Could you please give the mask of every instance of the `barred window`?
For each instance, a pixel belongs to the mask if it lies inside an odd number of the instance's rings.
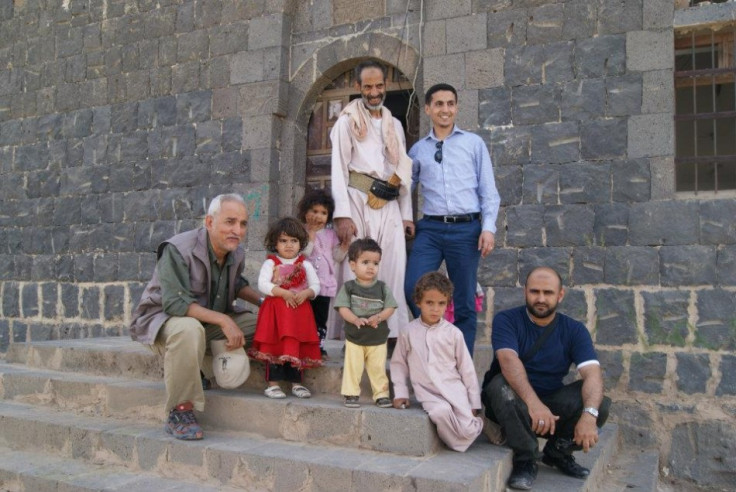
[[[675,87],[676,99],[675,122],[676,150],[675,163],[675,185],[678,192],[714,192],[736,189],[736,26],[728,26],[719,30],[709,29],[676,34],[675,43]]]

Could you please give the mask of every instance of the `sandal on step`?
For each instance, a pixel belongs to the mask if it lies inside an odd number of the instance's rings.
[[[286,395],[279,386],[268,386],[264,391],[265,396],[269,398],[276,399],[281,399],[286,398]]]
[[[310,398],[311,396],[311,392],[305,387],[299,384],[296,384],[292,386],[292,394],[298,398]]]

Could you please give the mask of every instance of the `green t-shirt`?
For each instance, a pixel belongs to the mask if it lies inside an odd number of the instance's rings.
[[[351,279],[342,286],[335,299],[334,308],[347,307],[357,316],[361,318],[367,318],[380,312],[386,308],[397,308],[398,305],[387,285],[383,282],[378,280],[369,286],[363,286]],[[389,334],[388,323],[384,320],[379,323],[377,329],[370,326],[358,327],[351,323],[345,322],[345,329],[346,339],[353,343],[363,346],[379,345],[385,343]]]

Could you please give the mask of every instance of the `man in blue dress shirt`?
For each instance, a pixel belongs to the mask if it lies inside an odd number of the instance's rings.
[[[417,142],[408,153],[413,161],[412,185],[421,184],[423,218],[416,225],[416,236],[408,263],[405,281],[406,298],[416,318],[420,312],[410,299],[415,283],[424,273],[437,270],[444,259],[454,290],[455,325],[462,331],[468,349],[472,355],[476,335],[477,315],[475,309],[475,297],[479,260],[493,250],[497,216],[500,198],[496,188],[490,156],[484,141],[477,135],[460,129],[455,124],[458,104],[456,89],[448,84],[436,84],[427,91],[425,98],[425,112],[432,120],[432,128],[427,136]]]

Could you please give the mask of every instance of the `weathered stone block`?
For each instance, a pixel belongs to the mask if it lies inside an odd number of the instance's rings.
[[[493,163],[497,166],[514,165],[522,165],[530,162],[531,152],[531,134],[529,129],[524,127],[494,128],[491,133],[491,147],[490,149]]]
[[[560,116],[563,121],[572,120],[589,120],[599,118],[605,116],[606,104],[606,93],[604,81],[599,79],[580,79],[558,85]]]
[[[629,389],[633,391],[641,391],[647,393],[661,393],[666,370],[667,360],[667,354],[658,352],[644,353],[634,352],[631,357],[629,376]]]
[[[45,318],[55,318],[57,314],[58,292],[57,286],[58,284],[54,282],[47,282],[42,284],[41,283],[42,306],[41,315]]]
[[[616,388],[623,372],[623,362],[622,353],[617,350],[597,350],[598,358],[600,363],[604,381],[604,388],[610,391]]]
[[[560,275],[564,284],[569,284],[569,276],[572,253],[572,248],[530,248],[522,249],[519,254],[519,282],[524,284],[527,276],[534,267],[545,266],[556,270]]]
[[[565,314],[582,323],[587,325],[587,319],[588,311],[587,300],[585,296],[585,292],[568,286],[565,290],[565,296],[560,306],[560,310]]]
[[[699,210],[700,224],[700,242],[704,244],[736,244],[736,221],[733,220],[736,215],[736,201],[732,200],[709,200],[700,202]]]
[[[530,11],[529,20],[527,26],[527,43],[532,44],[539,44],[552,42],[561,40],[565,23],[565,8],[564,4],[553,3],[537,7]]]
[[[622,35],[606,35],[581,39],[576,42],[574,65],[576,73],[582,78],[597,78],[620,75],[624,74],[626,69],[626,38]]]
[[[536,125],[532,127],[531,158],[532,163],[543,164],[552,164],[572,162],[580,160],[581,154],[581,137],[583,129],[579,128],[578,122],[563,122],[559,123],[551,123],[540,125]]]
[[[674,113],[675,92],[672,80],[673,75],[671,70],[661,70],[657,71],[647,71],[643,73],[642,103],[641,114],[664,113]]]
[[[585,0],[572,0],[563,3],[564,9],[562,39],[573,39],[575,40],[591,38],[595,33],[596,27],[596,3]]]
[[[469,15],[471,12],[471,0],[459,0],[450,4],[441,0],[425,0],[425,14],[428,20],[431,20],[445,18],[451,18],[464,15]]]
[[[480,90],[478,93],[479,103],[479,120],[480,126],[487,129],[491,129],[496,126],[506,125],[510,124],[512,120],[511,111],[511,91],[505,87],[496,87],[496,88]]]
[[[736,481],[736,431],[729,423],[718,421],[707,421],[702,423],[692,422],[678,424],[673,430],[668,465],[674,476],[691,480],[703,486],[717,488],[730,488]]]
[[[2,312],[4,317],[10,318],[20,317],[20,287],[18,283],[14,282],[3,282]]]
[[[575,285],[594,284],[602,283],[604,279],[604,271],[606,251],[605,248],[594,246],[589,247],[580,247],[574,248],[572,262],[573,263],[571,284]]]
[[[205,155],[217,153],[221,151],[221,147],[222,131],[221,122],[216,120],[212,121],[207,121],[197,124],[196,129],[196,155]]]
[[[677,384],[678,390],[687,394],[705,393],[707,383],[711,376],[710,359],[707,354],[676,353],[677,363]]]
[[[513,87],[511,107],[513,123],[519,125],[525,125],[555,122],[559,121],[559,110],[557,98],[557,88],[553,85],[531,85],[527,86]]]
[[[80,315],[82,318],[91,319],[99,319],[100,315],[100,292],[98,287],[88,287],[81,290]]]
[[[486,49],[487,45],[487,18],[485,13],[478,13],[467,16],[450,18],[446,22],[446,35],[447,53],[463,53]]]
[[[659,285],[659,259],[657,251],[653,248],[625,246],[606,247],[606,256],[604,274],[605,282],[614,285]]]
[[[609,164],[605,163],[592,163],[584,162],[561,165],[559,173],[559,198],[562,203],[584,203],[588,204],[601,203],[606,203],[610,201],[611,180]],[[592,244],[593,237],[586,238]]]
[[[520,46],[526,42],[526,34],[528,22],[528,16],[524,10],[493,10],[487,13],[488,20],[487,25],[488,47]]]
[[[122,321],[124,314],[124,287],[119,285],[109,285],[104,287],[104,308],[103,315],[105,321]]]
[[[651,181],[649,161],[645,159],[636,159],[638,160],[617,161],[612,163],[611,167],[613,183],[612,197],[615,202],[639,202],[648,201],[651,196]]]
[[[541,165],[539,166],[525,166],[522,168],[524,173],[523,188],[523,202],[526,204],[558,204],[559,168],[552,166]]]
[[[428,57],[439,56],[447,54],[446,31],[446,22],[442,20],[443,21],[432,21],[424,23],[424,29],[422,38],[424,47],[424,56]]]
[[[736,356],[729,354],[724,354],[721,359],[720,366],[721,380],[716,390],[716,396],[732,395],[736,395],[736,379],[730,376],[733,375],[736,370]],[[705,364],[707,368],[708,356],[704,354],[701,355],[705,360]],[[711,374],[708,370],[708,376]],[[703,393],[706,390],[702,390]]]
[[[717,285],[721,286],[732,285],[736,285],[736,246],[729,245],[719,248],[717,252],[716,270],[717,276]]]
[[[626,119],[620,118],[610,118],[586,121],[580,128],[580,154],[582,158],[591,160],[616,158],[625,156],[627,149],[627,128]]]
[[[734,304],[734,293],[720,289],[698,290],[696,307],[698,314],[698,320],[696,324],[696,337],[694,342],[696,346],[714,350],[736,350],[736,313],[733,308]]]
[[[598,33],[603,34],[618,33],[631,31],[641,29],[642,25],[642,6],[643,0],[623,0],[614,2],[604,1],[598,2]]]
[[[465,63],[463,54],[449,54],[444,56],[428,57],[424,58],[424,86],[428,88],[437,83],[447,83],[457,88],[461,88],[465,87]]]
[[[589,205],[565,205],[561,206],[550,206],[545,209],[544,220],[544,226],[546,233],[546,244],[549,246],[580,246],[593,244],[593,236],[594,214],[593,207]]]
[[[688,312],[690,293],[682,291],[657,291],[655,292],[642,292],[644,315],[644,330],[650,344],[661,344],[679,346],[684,346],[689,333],[688,326]]]
[[[517,286],[519,281],[517,267],[517,249],[497,248],[487,257],[481,259],[478,272],[478,281],[481,285],[498,287],[513,287]]]
[[[698,237],[698,204],[693,202],[677,201],[640,203],[632,204],[629,216],[629,240],[632,245],[675,245],[692,243],[693,239]],[[672,220],[675,216],[678,220]]]
[[[694,246],[663,246],[660,250],[660,268],[661,282],[663,286],[700,285],[698,284],[713,285],[716,281],[716,251],[714,247],[693,245]]]
[[[504,59],[503,50],[498,48],[479,51],[473,51],[465,54],[466,88],[471,89],[485,89],[491,87],[499,87],[504,85]]]
[[[627,116],[640,114],[642,103],[642,75],[638,73],[633,73],[618,77],[611,77],[606,79],[606,114],[609,116]]]
[[[506,238],[507,245],[513,247],[530,247],[543,245],[542,232],[544,225],[544,207],[540,205],[522,205],[524,206],[507,207],[506,211],[508,228]]]
[[[639,402],[615,402],[613,406],[613,412],[620,417],[618,420],[620,430],[624,443],[640,449],[646,448],[650,448],[656,445],[657,440],[651,415],[647,409],[643,408]]]
[[[628,149],[628,155],[632,158],[670,155],[674,153],[674,121],[671,113],[664,113],[660,114],[635,115],[628,118],[628,132],[629,136]]]
[[[248,50],[256,50],[278,46],[285,44],[285,36],[288,36],[289,31],[287,18],[281,14],[272,14],[253,19],[249,22],[248,37]]]
[[[79,289],[76,284],[60,283],[61,291],[61,295],[60,300],[63,307],[63,315],[68,318],[76,318],[79,314]]]
[[[626,290],[610,289],[595,289],[596,303],[596,342],[600,344],[618,346],[629,343],[633,344],[639,340],[636,328],[636,321],[634,293]]]
[[[262,49],[257,51],[247,51],[238,53],[234,55],[231,61],[230,74],[230,84],[238,84],[256,82],[264,80],[264,53]]]
[[[639,71],[668,70],[673,68],[674,59],[671,55],[672,48],[674,41],[674,34],[671,28],[659,31],[641,31],[631,30],[626,33],[626,66],[629,71]]]
[[[507,48],[506,53],[506,61],[504,71],[507,85],[516,86],[535,84],[546,84],[570,81],[575,79],[572,64],[573,42],[558,42],[541,45],[533,45]]]
[[[501,311],[519,306],[524,304],[524,292],[523,288],[519,287],[508,288],[504,287],[493,288],[493,311],[491,315],[497,314]]]

